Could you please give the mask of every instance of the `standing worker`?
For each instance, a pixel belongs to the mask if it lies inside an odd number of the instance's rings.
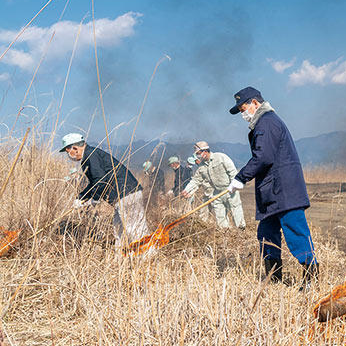
[[[143,169],[146,175],[148,176],[149,180],[149,201],[150,199],[152,205],[156,207],[157,206],[159,206],[159,202],[160,196],[162,196],[165,192],[165,181],[164,174],[163,170],[156,166],[150,161],[147,161],[143,163]]]
[[[278,116],[269,103],[264,101],[260,92],[251,86],[241,90],[234,95],[236,104],[230,111],[231,115],[241,112],[243,119],[249,123],[250,132],[248,136],[252,153],[252,157],[236,176],[228,188],[231,193],[242,188],[248,182],[255,178],[256,218],[259,222],[257,233],[261,251],[265,261],[266,275],[273,269],[275,270],[272,276],[272,281],[282,281],[281,238],[280,228],[282,230],[289,250],[304,268],[303,283],[299,290],[309,289],[312,278],[317,278],[318,272],[318,264],[316,260],[310,232],[305,215],[305,211],[310,205],[301,165],[294,143],[289,131],[284,123]]]
[[[209,179],[206,179],[202,181],[201,185],[203,192],[202,203],[206,203],[209,199],[213,197],[213,189],[208,180]],[[208,204],[208,205],[199,210],[199,216],[202,221],[207,222],[212,212],[212,208],[211,204]],[[200,165],[202,161],[197,158],[195,154],[193,157],[195,159],[195,163],[198,167]]]
[[[79,193],[79,197],[75,200],[73,204],[75,208],[83,207],[85,200],[96,200],[103,199],[115,207],[113,223],[118,228],[116,235],[120,241],[130,242],[140,238],[149,233],[146,221],[143,203],[142,192],[142,188],[136,179],[128,169],[108,153],[100,149],[88,145],[81,134],[75,133],[71,133],[64,136],[62,140],[63,146],[60,152],[66,152],[71,160],[76,161],[80,161],[83,170],[89,181],[89,183],[83,191]]]
[[[179,196],[180,194],[189,182],[191,179],[191,173],[192,175],[191,169],[188,168],[181,165],[179,158],[177,156],[173,156],[168,159],[168,165],[174,170],[175,176],[173,189],[171,191],[173,192],[174,196]]]
[[[181,194],[186,198],[195,193],[199,187],[203,185],[207,181],[212,188],[212,197],[227,189],[232,180],[237,175],[237,170],[233,162],[226,154],[217,152],[215,153],[211,152],[208,143],[204,141],[200,141],[195,144],[194,147],[195,154],[200,163],[199,167],[189,183]],[[215,213],[218,226],[222,228],[226,228],[230,227],[228,215],[228,212],[231,211],[234,222],[239,229],[244,230],[246,226],[243,213],[242,205],[239,193],[240,192],[236,191],[231,194],[224,195],[212,202],[212,207]]]

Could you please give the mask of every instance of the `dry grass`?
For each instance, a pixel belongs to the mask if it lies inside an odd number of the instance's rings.
[[[9,229],[22,228],[21,239],[8,257],[0,260],[1,290],[1,328],[5,338],[5,345],[236,345],[326,345],[345,345],[345,333],[340,333],[346,322],[340,318],[332,321],[328,332],[318,329],[309,341],[309,328],[317,322],[313,319],[312,308],[319,298],[344,280],[345,256],[331,243],[325,243],[318,228],[312,228],[321,268],[320,292],[315,285],[309,294],[298,293],[298,282],[291,287],[263,283],[261,279],[263,269],[259,260],[254,221],[243,234],[234,229],[220,232],[212,221],[208,224],[200,222],[196,216],[173,230],[170,244],[152,257],[124,258],[110,246],[84,239],[80,249],[66,236],[57,234],[60,218],[69,208],[77,189],[78,181],[65,182],[63,178],[69,171],[68,163],[59,156],[51,155],[47,149],[27,146],[1,201],[1,225]],[[92,228],[112,238],[109,229],[112,208],[101,204],[98,219],[75,212],[70,217],[85,230]],[[301,273],[295,260],[284,248],[285,274],[300,280]],[[158,218],[173,219],[176,215],[171,208],[148,212],[150,224],[154,228]],[[2,149],[0,167],[3,177],[8,172],[13,156],[7,144]],[[58,220],[31,240],[27,238],[54,220]]]
[[[304,175],[307,183],[339,183],[346,182],[346,171],[345,166],[335,167],[323,166],[316,167],[310,168],[306,167],[304,170]]]

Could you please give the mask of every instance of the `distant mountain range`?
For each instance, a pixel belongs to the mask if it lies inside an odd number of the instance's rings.
[[[346,166],[346,131],[339,131],[320,135],[315,137],[311,137],[300,139],[295,142],[297,150],[303,165],[312,167],[321,165],[338,166]],[[162,167],[167,168],[166,164],[169,157],[175,155],[184,161],[193,153],[193,143],[179,144],[155,141],[151,142],[147,142],[140,140],[132,144],[130,164],[131,168],[137,170],[142,169],[142,165],[144,161],[151,159],[158,161],[162,158]],[[248,161],[251,156],[249,145],[247,144],[220,142],[210,143],[209,144],[212,151],[217,152],[223,152],[231,157],[237,168],[241,168]],[[124,157],[128,157],[129,145],[123,145],[113,148],[113,154],[118,160]],[[101,147],[108,151],[106,146]],[[96,143],[90,143],[92,146]]]

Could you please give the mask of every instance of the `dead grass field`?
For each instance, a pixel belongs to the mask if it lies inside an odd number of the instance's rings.
[[[21,229],[20,239],[8,257],[1,258],[0,265],[1,328],[0,344],[5,345],[229,345],[346,345],[345,320],[341,318],[330,321],[325,328],[319,328],[312,314],[312,309],[316,301],[345,280],[346,255],[339,247],[345,226],[345,193],[339,193],[335,185],[308,185],[312,206],[307,213],[321,269],[320,283],[307,294],[298,293],[301,270],[286,248],[283,249],[284,274],[296,281],[291,287],[263,282],[263,269],[259,258],[254,215],[253,185],[248,186],[242,194],[244,210],[248,226],[244,233],[234,229],[223,231],[217,229],[212,219],[207,223],[201,222],[196,215],[172,231],[171,242],[153,256],[123,258],[107,241],[112,239],[110,224],[112,208],[103,204],[88,213],[75,211],[65,216],[77,191],[78,179],[64,180],[69,170],[68,163],[60,156],[50,154],[48,150],[26,147],[1,201],[0,212],[3,227],[10,229]],[[83,237],[80,249],[70,237],[59,234],[59,224],[69,219],[86,232],[91,229],[104,235],[104,243]],[[178,215],[174,209],[168,207],[158,210],[148,210],[148,220],[154,231],[158,220],[172,220]],[[0,164],[3,178],[7,173],[14,157],[7,147],[3,147]],[[315,325],[315,334],[308,333]]]

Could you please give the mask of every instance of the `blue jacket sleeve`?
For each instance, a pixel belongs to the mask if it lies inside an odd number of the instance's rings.
[[[244,167],[240,171],[235,178],[245,184],[247,182],[259,175],[265,174],[272,166],[276,159],[276,154],[278,150],[280,143],[281,133],[281,129],[274,125],[268,122],[263,125],[258,130],[254,130],[251,146],[252,157]]]

